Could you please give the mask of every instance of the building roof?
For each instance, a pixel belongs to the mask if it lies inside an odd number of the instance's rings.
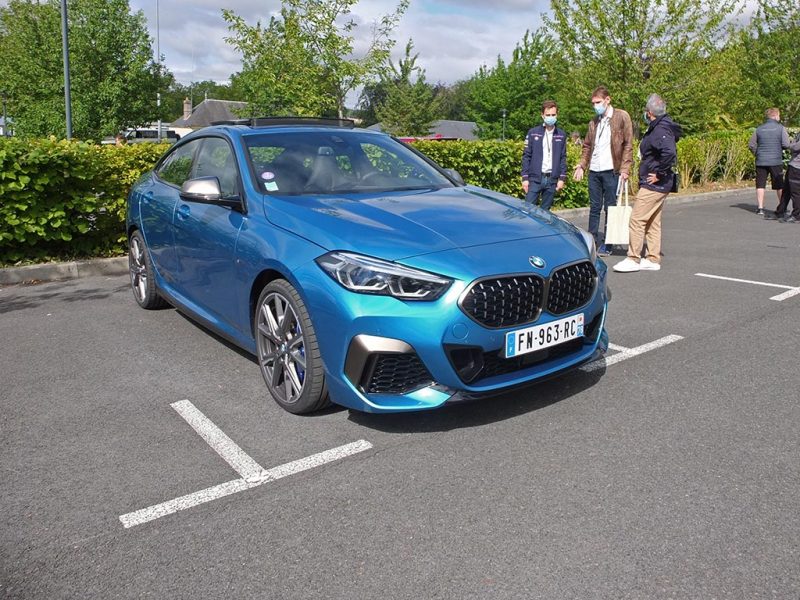
[[[433,122],[430,128],[430,134],[422,139],[459,140],[477,140],[478,137],[476,133],[478,128],[477,123],[470,121],[444,120],[438,120]],[[382,131],[381,123],[377,123],[367,128],[373,130]]]
[[[222,100],[211,99],[207,99],[202,102],[193,108],[192,113],[187,119],[180,118],[169,125],[175,127],[188,127],[194,129],[209,126],[214,122],[244,118],[233,111],[240,111],[247,108],[248,104],[246,102]]]

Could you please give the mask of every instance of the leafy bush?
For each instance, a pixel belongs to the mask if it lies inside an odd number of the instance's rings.
[[[6,264],[25,259],[41,260],[51,257],[61,258],[118,254],[124,250],[124,219],[126,195],[132,183],[146,170],[152,167],[166,146],[142,144],[121,147],[96,145],[85,142],[72,142],[53,138],[23,141],[15,138],[1,138],[0,144],[0,263]]]
[[[702,135],[685,137],[678,141],[678,169],[682,181],[687,185],[694,183],[705,185],[711,181],[735,182],[754,177],[754,162],[752,153],[747,149],[751,132],[731,131],[718,131]]]

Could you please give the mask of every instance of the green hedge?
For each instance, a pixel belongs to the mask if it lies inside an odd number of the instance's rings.
[[[501,192],[520,198],[524,198],[521,183],[521,166],[523,143],[519,141],[416,141],[412,145],[444,167],[457,170],[467,183]],[[580,158],[580,146],[571,145],[567,147],[568,179],[565,187],[555,198],[554,209],[588,206],[588,195],[587,178],[578,183],[571,179],[571,175]]]
[[[19,261],[113,255],[124,252],[125,236],[124,225],[126,196],[133,182],[145,171],[151,168],[165,150],[167,145],[141,144],[118,147],[54,139],[24,140],[13,138],[0,138],[0,264],[12,264]]]
[[[748,147],[748,141],[753,132],[729,131],[722,131],[702,135],[683,138],[677,143],[678,155],[678,169],[683,185],[696,184],[703,186],[712,181],[718,181],[731,183],[753,178],[755,174],[754,158]]]
[[[152,167],[168,145],[138,144],[119,147],[50,139],[30,140],[0,137],[0,266],[21,262],[122,254],[125,250],[124,220],[126,196],[131,186],[141,174]],[[444,167],[456,169],[467,182],[522,198],[520,171],[523,144],[517,141],[440,142],[436,141],[418,141],[413,145]],[[746,146],[752,132],[719,132],[702,136],[684,138],[678,143],[679,169],[684,183],[705,184],[712,180],[732,182],[752,178],[754,173],[753,158]],[[568,150],[568,183],[556,197],[554,208],[572,208],[588,205],[587,181],[575,182],[570,176],[579,159],[580,146],[569,145]],[[637,184],[634,167],[632,192]]]

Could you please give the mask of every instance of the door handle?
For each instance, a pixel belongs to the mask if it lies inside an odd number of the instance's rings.
[[[185,220],[186,219],[190,216],[191,210],[189,206],[185,204],[179,207],[177,211],[177,216],[181,219]]]

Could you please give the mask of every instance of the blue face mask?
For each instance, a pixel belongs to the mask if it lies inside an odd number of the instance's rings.
[[[643,114],[643,118],[646,125],[647,123],[648,127],[650,123],[650,120],[647,112],[645,111]]]
[[[557,121],[557,117],[555,116],[545,116],[543,119],[544,123],[546,126],[551,127],[555,125]]]
[[[606,105],[601,103],[602,104],[597,104],[593,105],[595,111],[598,116],[602,116],[606,111]]]

